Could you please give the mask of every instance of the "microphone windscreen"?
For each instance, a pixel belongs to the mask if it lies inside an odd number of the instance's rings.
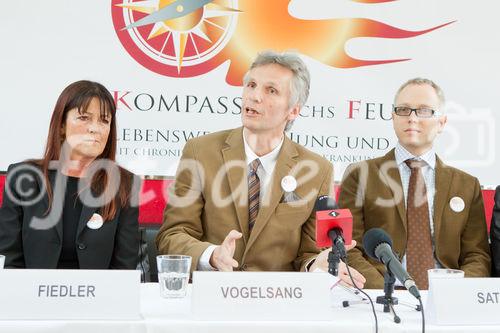
[[[382,243],[388,243],[392,248],[392,241],[390,237],[383,229],[379,228],[372,228],[365,233],[363,237],[363,246],[365,251],[370,257],[378,260],[377,256],[375,255],[375,251],[376,247]]]
[[[329,196],[325,195],[321,195],[323,196],[318,197],[315,203],[314,210],[314,212],[330,210],[338,209],[339,208],[335,200]]]
[[[322,210],[316,212],[316,244],[318,248],[329,247],[333,244],[329,234],[332,229],[340,229],[346,245],[352,244],[352,232],[353,222],[352,215],[349,209],[334,209],[332,210]]]

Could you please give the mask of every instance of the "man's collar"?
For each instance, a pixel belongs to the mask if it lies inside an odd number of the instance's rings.
[[[406,160],[411,159],[422,160],[433,169],[435,169],[436,163],[436,154],[433,146],[430,150],[429,150],[420,156],[416,156],[407,151],[399,142],[395,148],[395,159],[398,166],[406,161]]]
[[[255,153],[248,144],[244,135],[243,136],[244,147],[246,158],[246,165],[250,164],[254,160],[258,158],[260,161],[263,168],[266,173],[272,172],[274,166],[277,160],[280,151],[284,141],[284,135],[279,144],[269,153],[259,157]]]

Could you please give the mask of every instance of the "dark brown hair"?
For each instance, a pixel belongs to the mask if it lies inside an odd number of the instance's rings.
[[[62,147],[65,138],[62,129],[65,122],[68,111],[76,108],[80,114],[84,113],[93,99],[96,98],[100,101],[100,115],[102,119],[107,118],[107,115],[111,114],[110,130],[104,150],[96,159],[105,159],[115,162],[116,147],[117,143],[116,115],[116,106],[113,98],[109,91],[100,83],[84,80],[72,83],[63,90],[58,99],[54,108],[50,122],[45,151],[42,159],[34,161],[41,168],[44,175],[47,193],[49,201],[49,212],[53,199],[53,191],[48,177],[49,171],[49,162],[60,160]],[[116,214],[118,202],[122,208],[128,204],[129,195],[131,187],[131,175],[122,168],[118,168],[120,171],[120,184],[113,186],[106,186],[111,178],[107,175],[105,170],[99,170],[88,182],[93,193],[99,195],[103,194],[106,203],[101,209],[100,213],[105,221],[112,219]],[[116,193],[107,194],[107,188],[119,187],[115,198],[109,198]]]

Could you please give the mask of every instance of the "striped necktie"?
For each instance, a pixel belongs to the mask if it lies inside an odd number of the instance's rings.
[[[404,161],[411,170],[411,173],[408,190],[407,207],[407,247],[406,251],[408,272],[414,279],[417,285],[421,289],[428,289],[428,281],[427,270],[435,267],[434,261],[430,225],[429,211],[426,191],[426,187],[421,167],[425,166],[425,161],[410,160]]]
[[[260,181],[257,172],[258,169],[261,164],[259,159],[256,159],[249,164],[248,187],[248,196],[249,218],[249,231],[251,231],[256,221],[259,209],[260,185]]]

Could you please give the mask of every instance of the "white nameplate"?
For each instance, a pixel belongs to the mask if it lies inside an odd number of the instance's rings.
[[[430,284],[430,288],[427,297],[426,316],[430,323],[438,325],[485,325],[500,324],[500,279],[496,278],[461,278],[457,279],[433,279]]]
[[[328,273],[282,272],[210,272],[194,271],[193,276],[193,292],[192,299],[193,313],[196,319],[207,320],[332,320],[334,314],[330,300],[330,291],[331,279]]]
[[[128,270],[54,270],[6,269],[0,271],[0,319],[109,319],[132,320],[140,319],[140,271]]]

